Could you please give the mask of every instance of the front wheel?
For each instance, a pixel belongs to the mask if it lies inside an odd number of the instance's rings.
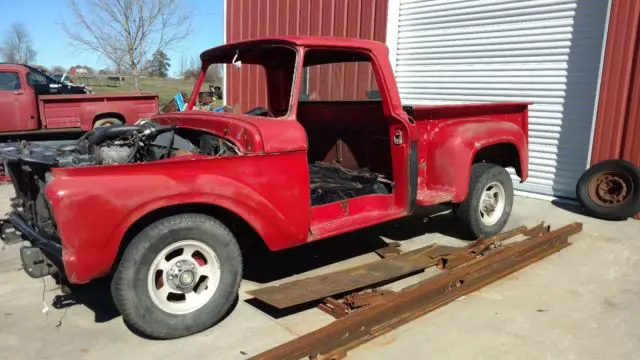
[[[183,214],[164,218],[150,225],[139,233],[126,248],[114,274],[111,285],[113,298],[125,321],[144,334],[152,338],[167,339],[182,337],[202,331],[212,326],[222,319],[232,305],[237,295],[242,273],[242,261],[239,247],[231,232],[221,223],[215,219],[201,214]]]
[[[468,194],[466,200],[454,207],[454,214],[457,220],[464,228],[465,235],[474,239],[494,235],[500,232],[506,224],[511,212],[513,201],[513,185],[509,174],[503,167],[488,163],[480,163],[472,165]]]

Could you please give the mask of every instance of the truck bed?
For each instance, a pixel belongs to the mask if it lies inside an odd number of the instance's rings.
[[[38,96],[38,110],[45,129],[77,128],[86,131],[92,129],[94,120],[98,117],[108,117],[123,118],[130,124],[141,118],[150,117],[158,112],[158,95],[149,93],[113,93],[109,94],[52,95]]]

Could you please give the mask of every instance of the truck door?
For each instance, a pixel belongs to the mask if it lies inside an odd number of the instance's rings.
[[[37,111],[35,97],[33,90],[20,81],[20,73],[13,71],[8,71],[0,70],[0,132],[10,132],[32,130],[37,129]]]

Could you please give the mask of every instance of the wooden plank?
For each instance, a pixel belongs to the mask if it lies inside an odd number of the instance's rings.
[[[428,246],[371,262],[360,266],[316,276],[293,281],[274,286],[269,286],[249,291],[247,293],[270,305],[280,309],[317,300],[395,279],[406,275],[435,265],[440,257],[462,251],[467,251],[465,247],[455,247],[436,245],[432,244]]]

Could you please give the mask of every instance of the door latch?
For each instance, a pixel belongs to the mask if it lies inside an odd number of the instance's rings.
[[[403,139],[402,132],[401,130],[396,130],[394,134],[394,136],[393,141],[395,145],[399,145],[403,143]]]

